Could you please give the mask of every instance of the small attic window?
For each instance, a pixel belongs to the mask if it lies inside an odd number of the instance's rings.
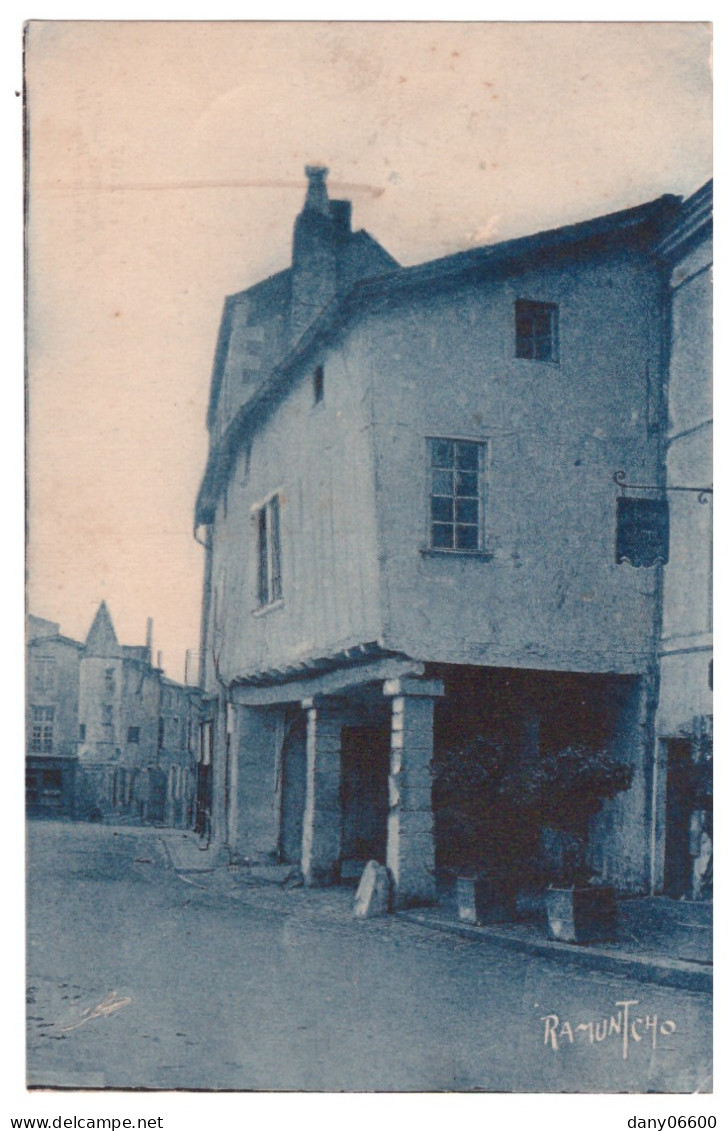
[[[314,369],[313,381],[314,405],[322,403],[324,398],[324,369],[323,365],[319,365]]]
[[[523,300],[518,300],[515,305],[515,356],[520,359],[558,363],[559,359],[558,320],[558,308],[556,304]]]

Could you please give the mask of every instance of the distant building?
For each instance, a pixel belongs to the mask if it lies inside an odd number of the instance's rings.
[[[134,813],[144,819],[155,805],[156,794],[164,789],[162,775],[149,770],[156,765],[158,723],[160,716],[161,671],[153,665],[150,642],[143,646],[124,646],[119,644],[106,604],[102,601],[86,638],[80,669],[79,714],[80,728],[78,754],[77,816],[86,816],[93,812]]]
[[[58,625],[31,617],[29,634],[28,759],[27,799],[30,812],[45,811],[82,819],[107,817],[122,820],[146,820],[185,826],[192,822],[200,741],[200,692],[169,680],[152,659],[151,621],[146,645],[130,646],[119,644],[107,606],[101,602],[84,644],[59,636]]]
[[[165,794],[162,815],[165,824],[182,828],[190,827],[194,824],[197,786],[197,769],[201,754],[201,695],[198,690],[163,677],[161,681],[156,766],[164,774]]]
[[[328,201],[323,170],[309,167],[307,199],[294,227],[292,268],[226,301],[214,365],[208,420],[210,452],[196,507],[196,523],[207,549],[202,624],[202,685],[214,715],[205,725],[199,788],[213,836],[237,858],[300,861],[307,884],[335,882],[345,868],[372,856],[390,866],[398,905],[430,899],[440,850],[432,809],[429,764],[452,733],[472,727],[508,743],[516,758],[531,760],[541,751],[579,743],[607,748],[635,767],[631,787],[606,805],[590,831],[590,863],[599,876],[626,891],[650,890],[657,850],[648,816],[654,805],[654,753],[664,552],[645,528],[637,539],[656,550],[634,564],[619,564],[615,550],[615,472],[623,470],[632,483],[660,486],[664,471],[665,267],[654,248],[683,214],[680,200],[670,195],[628,210],[403,269],[364,233],[350,234],[346,202]]]
[[[60,633],[60,624],[30,615],[27,628],[26,758],[26,796],[28,811],[33,814],[72,816],[79,730],[79,676],[82,645]]]

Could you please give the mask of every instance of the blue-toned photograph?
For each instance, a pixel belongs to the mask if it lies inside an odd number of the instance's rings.
[[[37,22],[26,26],[28,559],[26,668],[27,1087],[32,1090],[429,1093],[711,1094],[713,856],[711,27],[704,23]]]

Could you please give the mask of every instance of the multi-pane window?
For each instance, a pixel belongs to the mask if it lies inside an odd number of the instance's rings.
[[[80,723],[79,728],[79,742],[86,742],[86,723]]]
[[[557,362],[559,358],[558,335],[558,307],[554,304],[522,300],[515,303],[515,319],[516,343],[515,354],[517,358],[540,361]]]
[[[104,676],[104,687],[107,695],[113,695],[115,692],[115,672],[113,668],[106,668]]]
[[[430,477],[430,547],[441,550],[478,551],[483,549],[483,521],[485,445],[480,442],[450,439],[429,439]]]
[[[113,706],[110,704],[106,704],[102,706],[102,722],[105,727],[113,727]]]
[[[53,738],[54,708],[47,706],[32,706],[32,713],[31,751],[37,753],[51,753],[53,749]]]
[[[261,607],[282,600],[280,530],[280,507],[279,498],[276,494],[257,510],[256,515],[258,546],[258,602]]]
[[[127,732],[127,742],[130,744],[139,744],[140,740],[140,726],[129,726]]]

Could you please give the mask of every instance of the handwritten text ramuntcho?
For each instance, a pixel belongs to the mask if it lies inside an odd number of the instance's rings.
[[[621,1042],[623,1060],[628,1058],[630,1046],[646,1040],[651,1043],[653,1048],[657,1048],[659,1037],[671,1036],[677,1029],[677,1023],[673,1020],[659,1018],[657,1014],[631,1008],[640,1006],[638,1000],[615,1001],[616,1013],[609,1016],[578,1023],[574,1023],[555,1014],[549,1014],[539,1019],[544,1026],[544,1045],[556,1052],[566,1044],[574,1045],[579,1042],[587,1042],[592,1045],[618,1038]]]

